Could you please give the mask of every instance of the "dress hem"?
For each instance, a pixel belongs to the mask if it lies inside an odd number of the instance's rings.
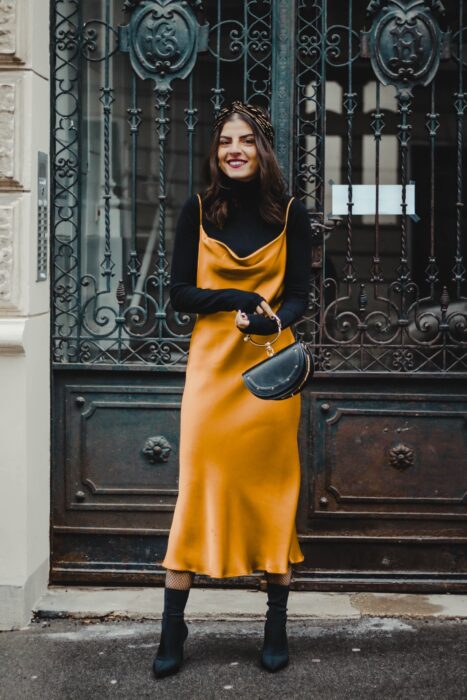
[[[165,569],[174,571],[187,572],[187,571],[196,575],[207,576],[216,579],[233,578],[251,575],[260,572],[264,572],[272,574],[283,575],[288,574],[288,569],[284,571],[282,570],[272,570],[271,568],[267,568],[263,566],[257,566],[256,568],[246,571],[234,573],[215,574],[204,571],[197,570],[189,567],[183,567],[169,566],[163,563],[161,564]],[[304,555],[300,559],[293,561],[289,559],[289,566],[299,564],[304,561]]]

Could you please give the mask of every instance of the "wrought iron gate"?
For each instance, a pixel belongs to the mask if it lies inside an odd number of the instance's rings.
[[[291,189],[306,202],[315,231],[323,240],[310,263],[310,308],[296,330],[315,346],[321,360],[315,381],[305,394],[302,430],[303,484],[298,520],[306,560],[299,577],[302,586],[464,587],[465,583],[467,429],[465,392],[467,369],[466,227],[464,209],[466,28],[464,2],[431,0],[241,0],[55,0],[52,5],[54,241],[53,346],[55,408],[52,549],[53,581],[143,581],[157,577],[177,491],[178,410],[192,319],[169,308],[169,269],[174,223],[185,197],[203,187],[203,167],[213,117],[225,102],[240,97],[269,108],[277,133],[277,153]]]

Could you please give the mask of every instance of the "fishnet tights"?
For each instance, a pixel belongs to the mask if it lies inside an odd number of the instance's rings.
[[[167,569],[166,573],[166,577],[165,586],[169,588],[181,590],[189,590],[191,587],[193,582],[194,574],[188,571],[180,571]]]
[[[167,569],[166,576],[165,587],[180,590],[189,590],[193,584],[194,574],[188,571],[180,571]],[[292,574],[292,567],[289,567],[288,571],[284,574],[275,574],[266,572],[268,582],[285,586],[290,585]]]
[[[292,573],[292,568],[290,565],[288,571],[284,574],[275,574],[266,572],[268,582],[285,586],[289,586],[291,581]]]

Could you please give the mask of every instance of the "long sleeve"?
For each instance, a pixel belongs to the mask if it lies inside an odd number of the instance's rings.
[[[282,303],[277,313],[281,321],[282,327],[286,328],[299,320],[306,310],[308,301],[312,237],[312,233],[307,210],[300,200],[295,199],[290,208],[286,234],[287,240],[287,258],[284,285],[284,295]],[[242,331],[249,334],[266,335],[273,334],[277,329],[276,322],[264,316],[256,314],[248,314],[250,325]]]
[[[177,223],[172,261],[171,272],[170,300],[174,310],[191,313],[208,314],[223,311],[241,310],[247,312],[253,312],[262,300],[261,295],[232,288],[220,290],[204,289],[196,286],[199,236],[199,201],[197,196],[192,196],[185,204],[182,209]]]

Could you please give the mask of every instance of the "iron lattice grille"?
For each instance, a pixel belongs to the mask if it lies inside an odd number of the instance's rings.
[[[465,283],[465,231],[463,177],[465,154],[465,29],[462,2],[382,2],[360,3],[350,1],[344,4],[299,2],[297,28],[297,145],[295,185],[312,212],[331,210],[324,194],[330,175],[347,186],[347,210],[340,228],[326,234],[322,260],[317,263],[323,276],[314,275],[311,292],[310,312],[299,326],[319,347],[322,370],[337,372],[465,372],[467,337]],[[385,175],[385,158],[388,154],[393,162],[390,182],[401,184],[401,215],[391,219],[379,213],[378,197]],[[355,216],[353,192],[356,183],[375,182],[375,216]],[[415,178],[420,217],[408,217],[407,189]],[[450,151],[451,160],[442,164],[439,152]],[[448,195],[445,175],[453,188]],[[367,151],[369,138],[372,142],[370,158]],[[370,78],[369,58],[374,72]],[[371,30],[362,33],[366,24]]]
[[[172,311],[168,299],[169,267],[174,226],[179,208],[189,194],[202,188],[204,155],[213,117],[225,102],[238,97],[268,106],[275,120],[279,157],[296,193],[307,203],[315,230],[324,232],[325,244],[314,252],[309,311],[296,330],[319,349],[321,372],[465,372],[467,334],[463,165],[465,158],[465,31],[463,3],[349,0],[344,13],[326,0],[270,0],[191,2],[121,1],[58,0],[53,4],[54,108],[53,112],[54,248],[54,359],[56,366],[103,365],[184,369],[192,318]],[[401,184],[401,215],[383,216],[378,205],[380,186],[388,181]],[[329,220],[331,179],[347,186],[347,209],[339,226]],[[376,183],[375,215],[355,214],[355,187],[366,182]],[[408,184],[416,180],[418,221],[408,214]],[[136,51],[144,29],[147,60]],[[398,22],[409,32],[400,37],[393,33]],[[149,5],[156,14],[144,15]]]

